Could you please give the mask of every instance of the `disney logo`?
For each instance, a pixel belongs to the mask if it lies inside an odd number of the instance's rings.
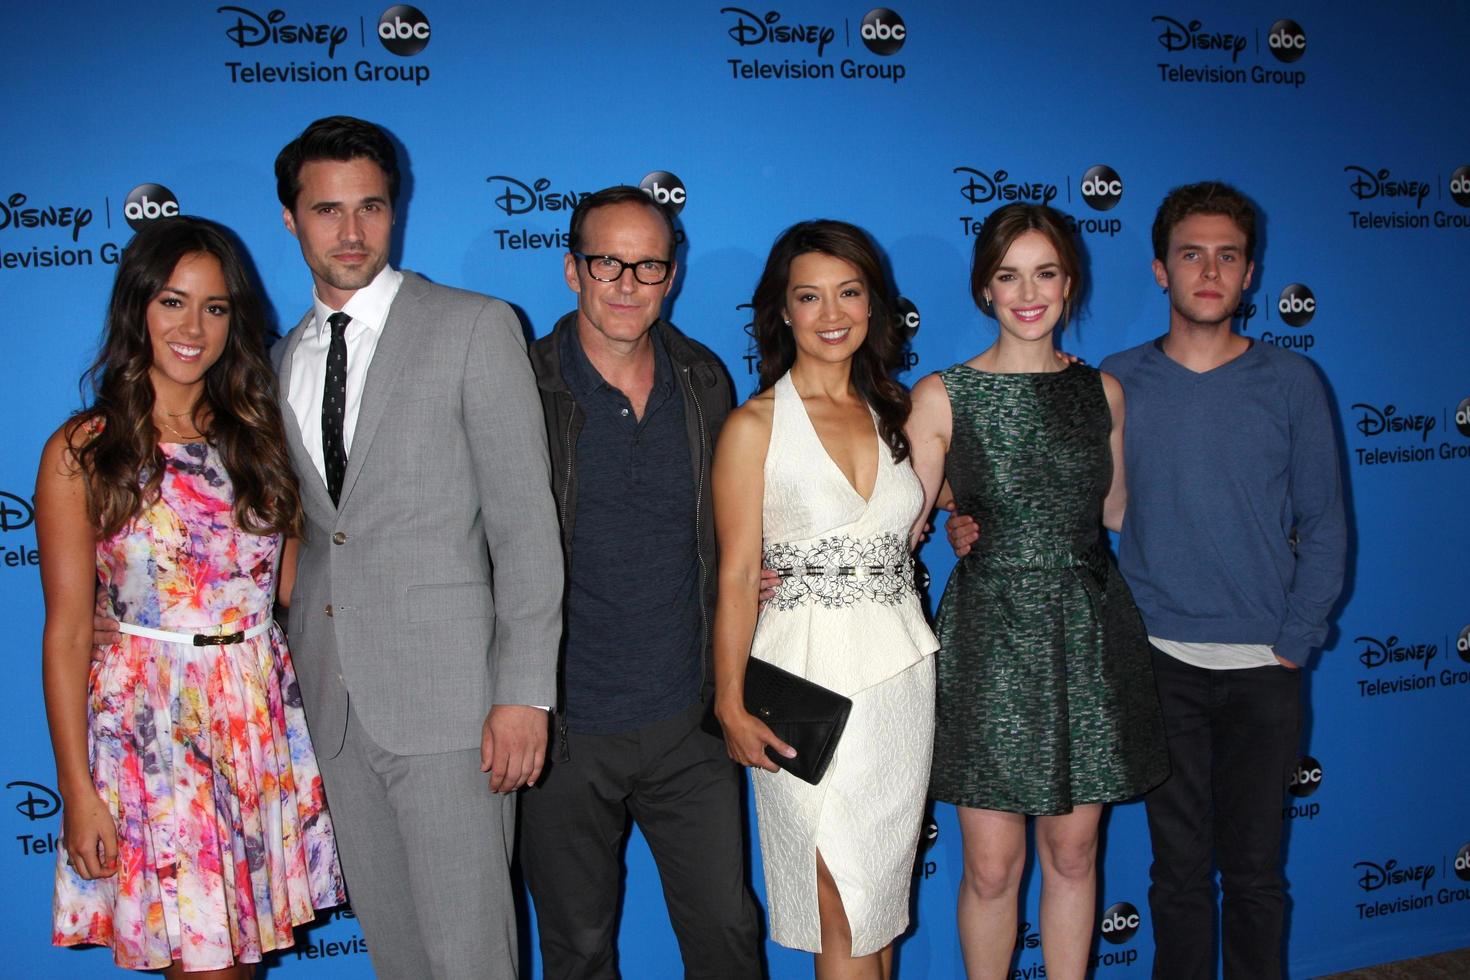
[[[20,496],[0,490],[0,532],[26,529],[34,522],[34,515],[31,502]]]
[[[1395,405],[1387,405],[1381,409],[1364,403],[1355,403],[1350,407],[1363,411],[1361,417],[1354,423],[1354,427],[1364,436],[1378,436],[1386,433],[1417,432],[1421,433],[1421,441],[1426,443],[1430,433],[1436,426],[1438,421],[1433,415],[1415,414],[1399,415]]]
[[[1421,661],[1426,672],[1430,662],[1437,657],[1437,644],[1400,645],[1400,639],[1396,636],[1391,636],[1385,641],[1365,636],[1355,637],[1354,642],[1365,644],[1358,657],[1363,666],[1372,669],[1391,663],[1402,663],[1412,661]]]
[[[1358,200],[1367,200],[1379,197],[1397,197],[1414,198],[1416,208],[1422,207],[1422,202],[1431,190],[1428,182],[1417,180],[1390,180],[1390,171],[1387,167],[1375,171],[1349,164],[1343,171],[1353,176],[1349,185],[1350,190]]]
[[[273,9],[263,16],[246,8],[228,5],[217,8],[218,13],[234,14],[236,20],[224,30],[228,38],[241,48],[272,44],[312,44],[327,45],[329,58],[334,57],[336,48],[350,37],[348,28],[343,25],[302,23],[293,24],[285,23],[286,13],[281,9]]]
[[[53,790],[42,784],[26,781],[14,781],[5,785],[7,789],[23,789],[26,795],[14,808],[31,821],[48,818],[57,814],[61,807],[60,798]]]
[[[1015,949],[1035,949],[1039,947],[1040,943],[1039,933],[1033,929],[1031,923],[1024,921],[1018,923]]]
[[[793,43],[815,44],[817,55],[821,57],[826,46],[835,39],[835,31],[832,27],[819,25],[780,25],[781,14],[773,10],[761,15],[735,7],[724,7],[719,12],[735,14],[736,20],[727,32],[741,47],[766,43],[786,44]]]
[[[546,193],[552,185],[549,178],[539,178],[529,184],[510,176],[496,175],[485,178],[488,183],[495,185],[499,181],[499,186],[492,186],[492,201],[507,215],[516,215],[539,211],[571,211],[581,198],[587,196],[586,192],[580,193],[572,191],[556,193]]]
[[[1436,870],[1433,865],[1415,865],[1400,867],[1396,859],[1391,859],[1383,866],[1372,862],[1357,862],[1352,867],[1363,870],[1357,882],[1364,892],[1374,891],[1387,886],[1418,882],[1422,891],[1427,889],[1428,882],[1434,877]]]
[[[1202,21],[1192,20],[1186,24],[1163,15],[1153,16],[1152,21],[1163,25],[1158,41],[1167,51],[1174,52],[1191,49],[1230,51],[1232,63],[1237,62],[1239,53],[1246,47],[1247,39],[1244,35],[1220,32],[1210,33],[1201,31]]]
[[[1035,203],[1049,204],[1058,194],[1057,185],[1038,182],[1028,183],[1007,182],[1010,174],[1002,169],[990,174],[968,167],[955,167],[953,173],[969,175],[960,192],[970,204],[986,203],[993,200],[1008,201],[1027,201]]]
[[[29,199],[22,193],[14,193],[0,203],[0,228],[70,227],[74,243],[78,240],[81,230],[91,222],[94,213],[89,208],[73,206],[24,207]]]

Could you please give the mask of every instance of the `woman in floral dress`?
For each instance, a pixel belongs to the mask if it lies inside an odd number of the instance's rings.
[[[123,254],[110,304],[102,350],[91,371],[93,404],[70,419],[46,442],[37,479],[36,512],[46,610],[43,656],[46,703],[64,810],[54,903],[54,944],[108,944],[122,967],[236,979],[248,977],[264,953],[293,944],[293,928],[345,899],[333,838],[290,659],[271,612],[282,558],[282,541],[301,524],[297,487],[289,465],[259,306],[235,248],[218,225],[179,217],[153,223],[138,233]],[[92,659],[93,607],[119,622],[120,639]]]

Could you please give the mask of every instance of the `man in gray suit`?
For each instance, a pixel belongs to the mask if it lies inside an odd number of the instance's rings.
[[[306,517],[290,616],[290,641],[350,892],[379,978],[507,978],[516,976],[517,936],[509,877],[516,789],[538,780],[549,727],[545,707],[554,704],[563,570],[542,416],[519,322],[504,302],[432,284],[387,264],[399,176],[394,148],[378,126],[340,115],[316,121],[281,151],[275,166],[285,226],[298,240],[314,284],[312,308],[281,344],[281,405]]]

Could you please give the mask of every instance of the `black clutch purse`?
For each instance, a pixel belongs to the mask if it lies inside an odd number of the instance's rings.
[[[794,776],[814,785],[822,779],[846,723],[852,704],[851,699],[759,659],[749,658],[744,687],[744,702],[747,711],[765,723],[777,736],[797,750],[796,758],[785,758],[768,746],[765,751],[771,760]]]

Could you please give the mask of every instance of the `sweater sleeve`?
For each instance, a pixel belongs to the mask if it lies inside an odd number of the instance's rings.
[[[1296,538],[1294,574],[1287,597],[1286,616],[1274,647],[1276,654],[1299,665],[1305,661],[1313,648],[1321,646],[1327,634],[1327,617],[1341,590],[1345,573],[1347,534],[1336,435],[1323,384],[1309,364],[1301,364],[1301,373],[1289,390],[1291,421],[1290,499]]]

